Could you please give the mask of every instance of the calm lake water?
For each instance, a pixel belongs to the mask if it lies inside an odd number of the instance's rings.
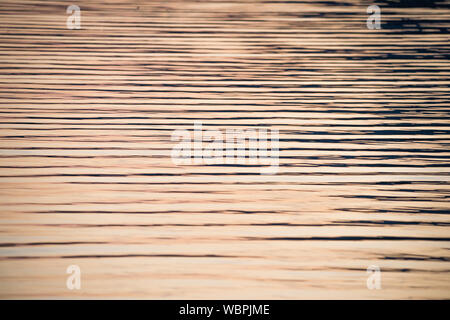
[[[419,1],[381,2],[381,30],[369,30],[366,26],[368,1],[235,1],[231,0],[173,1],[74,1],[81,9],[81,30],[67,30],[67,1],[1,0],[0,11],[0,298],[15,298],[292,299],[450,298],[450,203],[449,31],[450,2],[429,1],[425,8]],[[202,121],[204,128],[273,128],[280,132],[280,167],[277,175],[260,175],[260,166],[208,165],[175,166],[171,160],[172,134],[176,129],[193,129],[193,121]],[[69,290],[66,286],[68,265],[78,265],[81,270],[81,290]],[[381,290],[368,290],[366,269],[373,264],[381,269]]]

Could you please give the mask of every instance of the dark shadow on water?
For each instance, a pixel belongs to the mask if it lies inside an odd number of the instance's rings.
[[[410,8],[414,7],[433,8],[448,8],[450,5],[444,1],[440,0],[386,0],[380,0],[382,1],[377,1],[377,3],[381,3],[387,6],[395,8]]]

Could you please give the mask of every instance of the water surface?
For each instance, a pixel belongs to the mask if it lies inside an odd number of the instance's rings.
[[[82,30],[66,29],[66,1],[2,0],[0,12],[0,298],[139,298],[162,299],[230,298],[275,299],[328,298],[450,298],[449,163],[450,124],[449,113],[449,2],[410,3],[378,2],[382,11],[382,30],[366,29],[368,1],[150,1],[76,1],[81,8]],[[206,128],[271,128],[280,130],[280,167],[277,175],[261,176],[259,166],[201,165],[175,166],[169,157],[174,143],[170,138],[174,129],[193,129],[193,121],[201,121]],[[66,268],[74,263],[82,269],[82,290],[66,289]],[[367,269],[372,264],[382,268],[382,290],[366,289]]]

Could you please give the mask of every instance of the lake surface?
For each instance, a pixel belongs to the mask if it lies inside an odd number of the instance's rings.
[[[0,298],[275,299],[365,299],[450,298],[450,214],[449,19],[449,1],[422,6],[416,0],[405,6],[388,1],[381,2],[381,30],[369,30],[366,25],[368,1],[138,1],[74,1],[81,9],[81,30],[67,30],[67,1],[1,0],[0,13]],[[171,134],[177,129],[193,129],[194,121],[201,121],[205,128],[270,128],[279,130],[280,163],[277,175],[260,175],[260,166],[240,165],[173,165]],[[68,265],[78,265],[81,270],[81,290],[69,290],[66,285]],[[366,269],[373,264],[381,269],[381,290],[368,290]]]

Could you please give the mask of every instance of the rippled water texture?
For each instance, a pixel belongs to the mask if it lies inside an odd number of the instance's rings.
[[[68,1],[1,0],[0,13],[0,298],[266,298],[281,299],[320,298],[450,298],[449,165],[449,2],[427,1],[377,2],[382,11],[381,30],[366,29],[368,1],[236,1],[232,0],[170,1],[74,1],[81,9],[81,30],[66,29]],[[280,167],[277,175],[263,176],[258,166],[208,165],[174,166],[170,157],[174,129],[192,129],[196,119],[207,128],[272,128],[280,131]],[[81,267],[81,290],[66,289],[66,269],[70,264]],[[368,290],[366,268],[372,264],[381,267],[382,290]]]

